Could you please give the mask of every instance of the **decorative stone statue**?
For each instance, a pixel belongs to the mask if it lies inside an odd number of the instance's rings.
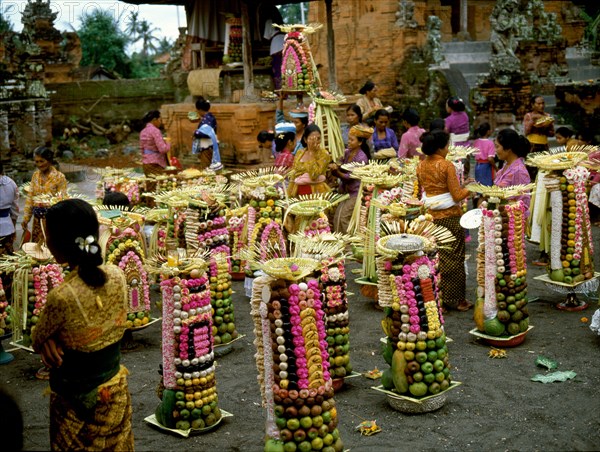
[[[395,25],[401,28],[415,28],[419,25],[414,18],[414,11],[415,5],[412,0],[400,0],[399,3],[399,10],[395,13],[397,20],[395,23]]]
[[[503,82],[508,83],[509,81],[508,74],[520,73],[520,62],[515,54],[515,50],[517,45],[517,29],[519,17],[517,0],[498,0],[490,17],[491,29],[492,58],[490,63],[491,67],[490,74],[495,78],[502,76]]]
[[[445,59],[442,53],[441,38],[441,28],[442,22],[440,18],[436,16],[429,16],[427,22],[427,39],[424,50],[424,60],[430,64],[439,64]]]

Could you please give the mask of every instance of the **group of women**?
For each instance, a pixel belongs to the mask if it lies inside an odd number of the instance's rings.
[[[131,405],[127,384],[127,370],[120,365],[119,342],[125,329],[126,315],[126,285],[123,274],[115,267],[103,265],[98,239],[99,229],[96,213],[87,202],[75,199],[62,201],[46,210],[35,207],[33,200],[38,194],[66,193],[66,178],[55,168],[52,150],[38,147],[33,156],[36,166],[25,208],[22,226],[25,232],[33,216],[33,241],[43,236],[57,263],[69,265],[70,271],[63,284],[49,293],[46,305],[33,332],[33,346],[51,370],[50,379],[51,439],[53,449],[93,449],[132,450]],[[349,107],[347,112],[348,126],[344,132],[347,147],[341,161],[333,162],[329,153],[321,147],[321,130],[299,115],[291,122],[280,121],[274,132],[258,136],[267,149],[274,143],[277,164],[289,167],[288,197],[330,191],[326,176],[332,175],[338,182],[337,190],[350,197],[338,206],[334,219],[334,230],[345,233],[356,201],[360,183],[342,167],[349,163],[367,163],[378,146],[398,148],[397,138],[388,132],[389,114],[375,97],[367,97],[363,102]],[[418,126],[418,113],[410,108],[401,116],[407,129],[402,156],[419,156],[421,160],[417,167],[417,177],[425,206],[436,224],[447,227],[457,238],[451,249],[440,249],[441,292],[445,309],[468,310],[471,304],[466,300],[465,253],[465,235],[459,221],[463,212],[460,203],[472,193],[464,187],[473,180],[468,177],[461,186],[454,164],[446,158],[451,143],[465,143],[468,139],[468,119],[466,126],[459,99],[448,101],[449,119],[428,132]],[[530,178],[523,161],[531,147],[531,141],[511,129],[501,130],[493,143],[489,138],[491,132],[488,124],[477,128],[472,144],[478,148],[476,176],[486,183],[503,187],[529,183]],[[168,146],[153,151],[148,141],[160,125],[160,116],[153,113],[143,139],[145,169],[151,171]],[[375,130],[363,123],[363,118],[373,118]],[[494,156],[505,163],[497,173]],[[375,87],[370,85],[366,93],[374,93]]]

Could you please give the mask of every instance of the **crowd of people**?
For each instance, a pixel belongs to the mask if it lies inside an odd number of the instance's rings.
[[[360,181],[352,177],[343,166],[352,163],[365,164],[374,158],[419,158],[416,174],[424,207],[437,225],[445,226],[457,239],[451,247],[440,250],[440,287],[445,308],[466,311],[472,307],[466,297],[465,252],[465,231],[460,224],[464,202],[473,193],[464,187],[475,181],[483,185],[505,187],[531,183],[537,175],[523,162],[528,153],[548,150],[549,139],[555,136],[557,143],[568,148],[583,143],[568,126],[555,129],[552,118],[545,110],[542,96],[533,96],[532,109],[523,120],[523,136],[510,127],[495,132],[485,121],[472,130],[464,101],[454,96],[446,102],[447,117],[432,121],[428,131],[422,127],[418,111],[407,107],[400,116],[404,132],[399,135],[390,127],[391,113],[377,97],[377,86],[368,81],[360,91],[362,97],[346,109],[345,123],[341,131],[346,148],[341,160],[333,161],[330,153],[321,146],[321,131],[317,125],[309,123],[307,110],[291,110],[288,121],[283,111],[283,97],[277,107],[275,131],[261,131],[257,138],[260,147],[269,150],[276,166],[287,168],[287,196],[292,197],[336,191],[349,197],[338,205],[332,219],[333,231],[347,233],[351,216],[358,199]],[[50,370],[51,400],[51,438],[54,449],[89,448],[132,450],[131,407],[125,368],[120,365],[119,342],[125,329],[127,309],[124,303],[125,279],[116,267],[104,266],[98,242],[99,228],[96,214],[88,203],[75,199],[62,201],[47,209],[34,206],[34,197],[45,194],[66,194],[67,180],[58,169],[51,148],[41,147],[34,150],[35,171],[29,187],[21,224],[25,235],[29,233],[29,223],[33,217],[32,235],[27,240],[45,242],[59,264],[67,263],[71,271],[63,283],[50,292],[33,334],[33,347]],[[160,111],[153,110],[144,117],[145,128],[140,132],[140,150],[144,173],[148,175],[163,173],[170,163],[170,142],[162,136]],[[196,102],[197,115],[189,118],[199,124],[193,136],[193,152],[213,170],[222,170],[217,135],[217,122],[210,110],[210,102],[202,98]],[[0,251],[12,253],[18,215],[18,191],[15,183],[4,174],[0,164]],[[469,162],[463,162],[467,176],[461,182],[454,163],[446,158],[451,145],[476,147],[474,178],[469,177]],[[523,199],[529,217],[529,195],[522,195]],[[104,203],[115,205],[123,200],[109,200]]]

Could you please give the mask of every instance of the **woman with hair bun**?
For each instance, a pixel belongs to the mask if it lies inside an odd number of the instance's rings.
[[[362,96],[356,103],[359,107],[362,113],[362,116],[364,120],[370,119],[377,111],[383,108],[383,104],[377,96],[377,87],[373,81],[369,80],[360,88],[359,92]]]
[[[145,127],[140,133],[140,149],[142,156],[143,171],[146,176],[154,174],[160,174],[164,173],[165,169],[168,165],[167,155],[171,147],[168,139],[164,139],[160,130],[162,123],[160,112],[157,110],[153,110],[145,114],[143,120]]]
[[[32,234],[30,240],[34,242],[44,242],[41,220],[45,217],[46,208],[34,207],[34,198],[41,195],[52,195],[62,197],[67,196],[67,181],[65,175],[56,168],[57,164],[54,158],[54,153],[51,149],[41,146],[34,150],[34,163],[37,169],[33,174],[24,208],[24,215],[21,223],[24,235],[28,229],[29,222],[33,216]]]
[[[127,383],[127,369],[120,365],[120,341],[126,329],[127,309],[126,281],[123,272],[117,266],[103,265],[102,251],[98,242],[99,226],[96,213],[90,204],[80,199],[69,199],[58,203],[47,210],[45,227],[48,247],[59,264],[68,264],[71,270],[62,284],[49,292],[45,306],[32,332],[33,349],[40,354],[45,365],[50,368],[50,433],[52,450],[134,450],[131,421],[131,400]]]
[[[422,145],[421,150],[426,156],[417,167],[417,175],[419,186],[423,189],[422,198],[429,214],[432,214],[434,224],[446,227],[457,239],[451,243],[451,248],[439,249],[439,262],[441,297],[446,308],[467,311],[472,306],[465,298],[466,289],[465,256],[465,235],[464,230],[460,225],[460,219],[462,212],[460,202],[469,196],[470,192],[459,184],[454,164],[446,159],[449,145],[449,134],[439,129],[422,134],[421,139]],[[471,183],[472,179],[466,179],[465,184]]]
[[[450,145],[468,146],[469,134],[470,134],[469,117],[465,111],[466,107],[463,101],[459,97],[453,96],[448,99],[446,105],[446,110],[449,115],[445,120],[445,129],[450,135]]]
[[[531,145],[527,138],[513,130],[507,128],[500,131],[495,141],[496,150],[496,154],[499,159],[505,162],[504,166],[497,173],[494,179],[494,185],[501,187],[507,187],[515,185],[527,184],[531,183],[531,179],[524,163],[524,159],[530,151]],[[526,207],[525,218],[529,218],[530,195],[522,195],[515,199],[521,199],[524,203]]]

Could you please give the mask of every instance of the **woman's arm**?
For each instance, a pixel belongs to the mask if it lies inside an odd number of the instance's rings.
[[[38,321],[32,331],[32,346],[35,351],[39,353],[41,352],[44,344],[48,339],[56,335],[59,329],[64,323],[65,320],[64,311],[61,307],[61,302],[56,295],[56,292],[52,291],[47,295],[47,301],[39,317]]]
[[[156,129],[151,130],[151,136],[154,142],[156,147],[159,152],[165,154],[169,152],[170,150],[170,143],[165,142],[159,129],[155,128]]]
[[[469,196],[470,192],[466,189],[461,186],[458,179],[454,165],[450,162],[448,162],[446,173],[447,179],[448,190],[452,197],[455,202],[461,201]]]
[[[22,223],[24,231],[26,229],[28,224],[31,219],[33,207],[33,197],[38,193],[39,189],[39,171],[37,171],[33,174],[26,200],[25,202],[23,219]]]
[[[399,147],[399,146],[396,134],[395,133],[392,129],[389,129],[391,146],[396,152],[397,154]]]

